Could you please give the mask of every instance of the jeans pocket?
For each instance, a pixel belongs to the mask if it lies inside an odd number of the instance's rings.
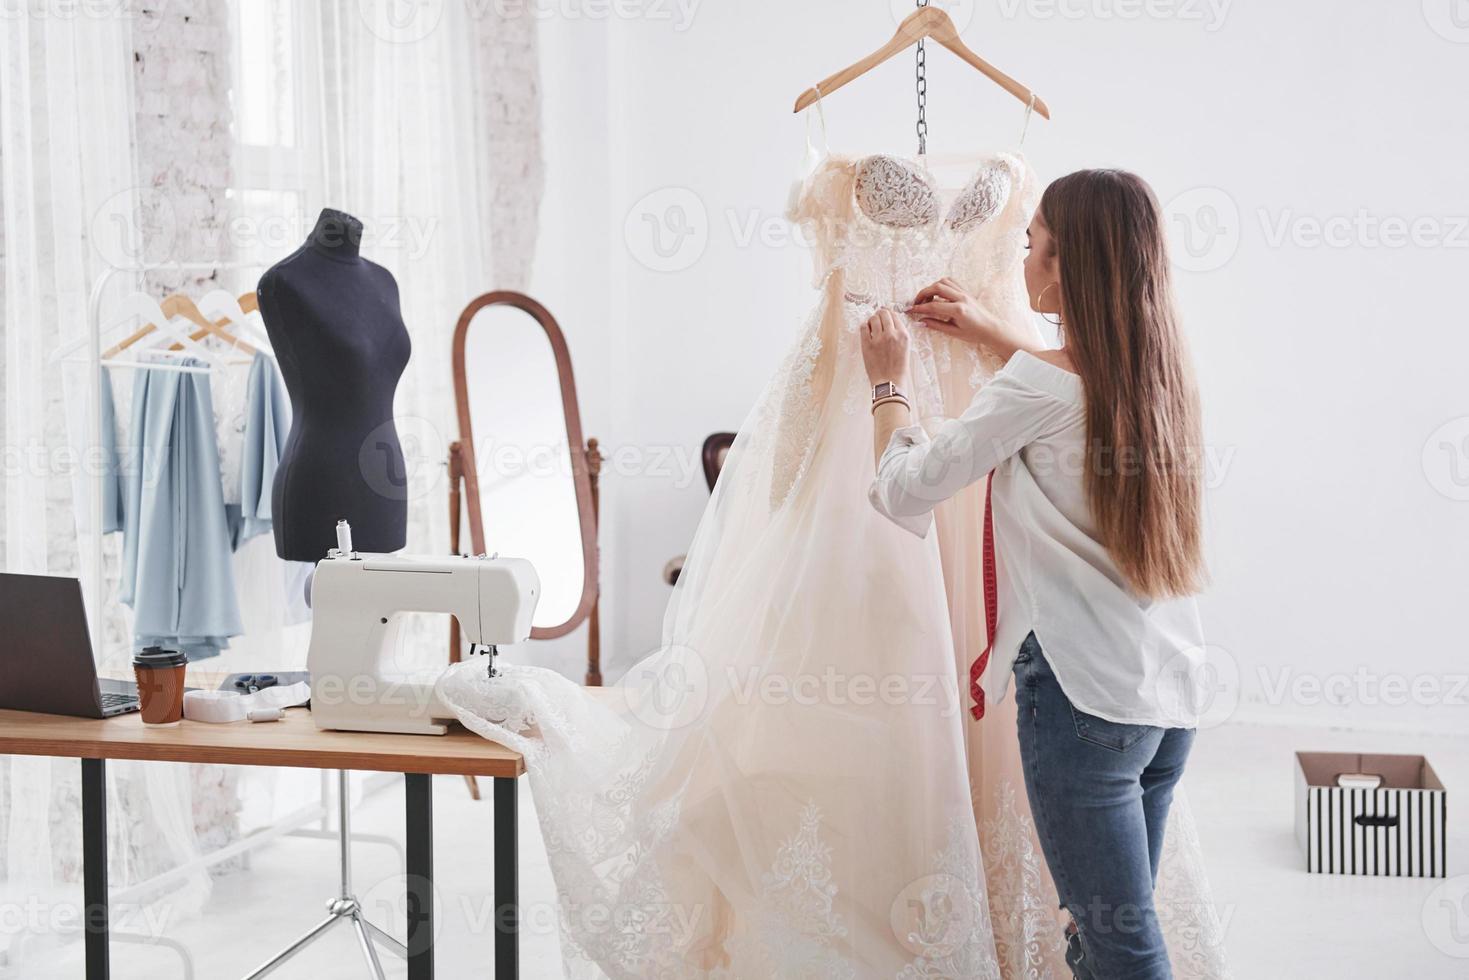
[[[1113,722],[1079,710],[1074,705],[1070,706],[1077,738],[1120,753],[1129,750],[1144,738],[1153,730],[1152,726]]]

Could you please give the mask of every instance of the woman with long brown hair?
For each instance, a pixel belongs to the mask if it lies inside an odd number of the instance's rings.
[[[1021,759],[1036,829],[1061,902],[1072,918],[1066,958],[1075,976],[1100,980],[1155,980],[1172,976],[1153,898],[1167,814],[1197,726],[1203,640],[1192,596],[1204,580],[1201,546],[1202,452],[1198,397],[1173,304],[1161,210],[1147,183],[1125,171],[1089,169],[1051,183],[1030,223],[1024,273],[1032,310],[1059,316],[1062,347],[1038,349],[1023,325],[1000,322],[950,278],[920,290],[906,317],[927,328],[988,348],[1008,362],[964,413],[928,434],[913,422],[906,397],[909,337],[902,313],[881,309],[862,330],[863,359],[872,385],[877,473],[870,496],[878,511],[917,534],[926,534],[934,505],[989,475],[986,543],[986,607],[991,644],[972,668],[973,715],[1004,694],[1014,674]]]

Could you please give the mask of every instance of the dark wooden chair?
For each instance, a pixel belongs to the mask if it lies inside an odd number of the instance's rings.
[[[736,433],[728,432],[716,432],[707,437],[702,447],[702,462],[708,488],[712,492],[723,464],[736,437]]]
[[[712,492],[729,451],[736,437],[736,433],[728,432],[716,432],[705,438],[702,449],[702,463],[708,489]],[[666,583],[670,585],[675,584],[682,569],[686,556],[681,555],[667,562],[663,575]]]

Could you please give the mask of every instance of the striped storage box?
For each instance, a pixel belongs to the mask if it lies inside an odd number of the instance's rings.
[[[1343,874],[1416,877],[1446,877],[1446,789],[1423,756],[1300,752],[1296,754],[1296,835],[1305,854],[1307,871]]]

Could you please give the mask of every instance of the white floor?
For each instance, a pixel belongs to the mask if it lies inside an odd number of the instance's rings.
[[[1217,902],[1226,921],[1228,947],[1237,980],[1326,977],[1343,980],[1407,977],[1428,980],[1469,977],[1469,862],[1469,826],[1455,816],[1451,820],[1448,886],[1441,881],[1308,875],[1293,837],[1292,753],[1299,749],[1425,753],[1450,788],[1452,816],[1469,795],[1469,740],[1264,727],[1229,726],[1201,734],[1187,780],[1208,858]],[[219,879],[207,917],[177,927],[169,935],[189,948],[200,980],[241,977],[325,915],[323,902],[335,889],[336,864],[330,843],[286,840],[255,854],[253,871]],[[492,976],[492,951],[488,801],[473,804],[461,779],[439,778],[435,784],[439,977],[454,978]],[[522,897],[526,904],[521,975],[529,980],[559,977],[559,955],[554,926],[554,897],[528,792],[522,791]],[[364,846],[356,856],[358,891],[376,920],[400,935],[402,882],[394,853],[384,847]],[[333,980],[368,976],[351,930],[340,927],[272,976]],[[113,977],[158,980],[185,976],[178,954],[166,948],[113,944]],[[398,834],[402,825],[402,790],[387,789],[356,813],[359,830]],[[74,948],[43,970],[26,970],[28,978],[81,977],[79,949]],[[389,977],[406,975],[401,961],[384,958]]]

